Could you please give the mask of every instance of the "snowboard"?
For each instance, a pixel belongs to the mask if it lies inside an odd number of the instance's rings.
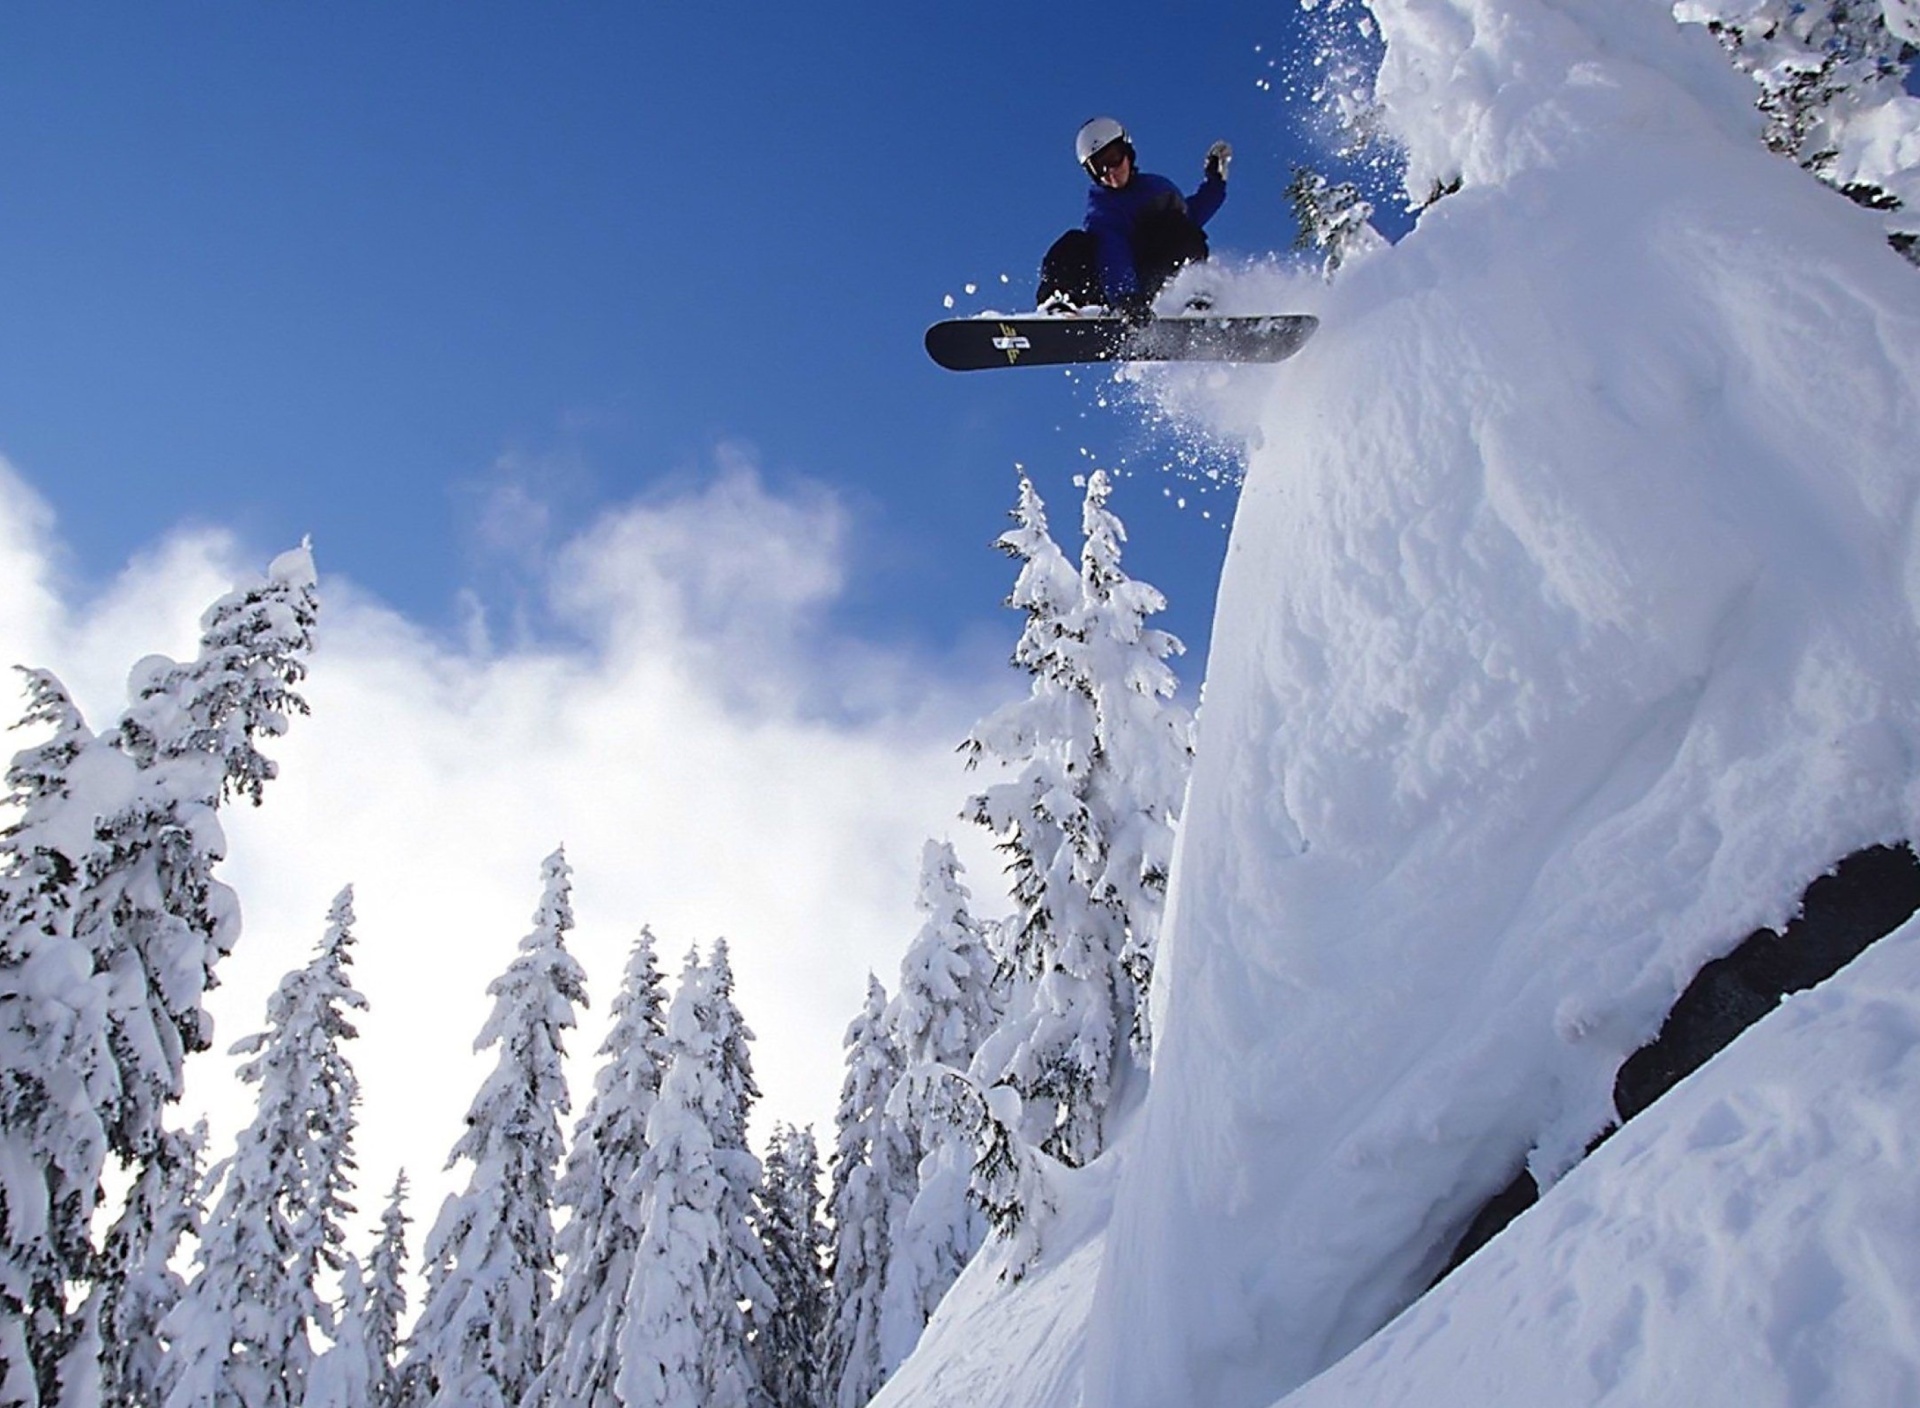
[[[959,371],[1021,366],[1052,366],[1111,361],[1277,362],[1296,353],[1318,326],[1317,317],[1301,314],[1239,317],[1186,314],[1133,322],[1112,316],[1035,315],[1010,317],[990,316],[942,321],[928,328],[924,339],[931,358],[943,367]]]

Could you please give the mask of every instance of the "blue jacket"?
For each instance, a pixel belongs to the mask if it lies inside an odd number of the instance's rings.
[[[1096,183],[1090,190],[1084,226],[1096,238],[1101,283],[1110,299],[1117,301],[1138,294],[1139,286],[1132,244],[1132,232],[1142,216],[1161,211],[1182,212],[1198,226],[1204,227],[1219,209],[1226,195],[1225,181],[1209,175],[1192,195],[1183,199],[1176,185],[1164,176],[1137,170],[1131,181],[1118,191]]]

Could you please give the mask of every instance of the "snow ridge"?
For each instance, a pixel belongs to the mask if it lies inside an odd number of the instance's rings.
[[[1324,294],[1273,275],[1265,292],[1323,316],[1312,354],[1260,377],[1168,383],[1182,407],[1249,430],[1255,445],[1221,593],[1196,769],[1163,945],[1165,1020],[1144,1118],[1126,1158],[1089,1326],[1085,1400],[1099,1408],[1253,1408],[1305,1382],[1374,1333],[1426,1285],[1475,1206],[1525,1164],[1550,1185],[1606,1122],[1612,1076],[1700,965],[1788,914],[1803,884],[1852,849],[1914,834],[1920,655],[1914,616],[1914,432],[1920,420],[1920,287],[1871,220],[1759,146],[1746,89],[1700,30],[1682,30],[1659,5],[1570,0],[1376,0],[1387,51],[1380,98],[1408,153],[1410,192],[1459,183],[1397,248],[1354,263]]]
[[[1806,884],[1856,849],[1913,838],[1920,818],[1919,285],[1875,212],[1852,205],[1764,147],[1754,88],[1701,26],[1680,26],[1665,0],[1370,0],[1385,48],[1377,113],[1403,151],[1419,226],[1396,247],[1359,252],[1331,280],[1274,267],[1218,277],[1221,312],[1306,311],[1323,319],[1311,351],[1278,368],[1127,372],[1157,407],[1249,445],[1156,972],[1154,1064],[1145,1106],[1068,1188],[1042,1261],[1012,1285],[993,1245],[966,1271],[879,1403],[927,1408],[979,1392],[1036,1408],[1255,1408],[1281,1400],[1513,1403],[1671,1400],[1678,1350],[1582,1322],[1571,1341],[1591,1373],[1562,1375],[1495,1327],[1522,1285],[1539,1301],[1590,1290],[1595,1313],[1658,1297],[1697,1317],[1744,1301],[1650,1281],[1681,1264],[1660,1256],[1613,1287],[1593,1285],[1603,1254],[1552,1240],[1568,1205],[1555,1187],[1610,1118],[1613,1077],[1704,964],[1791,915]],[[1769,1370],[1797,1402],[1848,1401],[1835,1347],[1901,1322],[1912,1300],[1907,1270],[1839,1259],[1818,1230],[1756,1253],[1828,1263],[1837,1307],[1755,1337],[1731,1398],[1708,1357],[1684,1381],[1702,1401],[1758,1402]],[[1480,1205],[1526,1168],[1548,1192],[1519,1224],[1548,1268],[1485,1255],[1321,1388],[1306,1388],[1417,1300]],[[1633,1151],[1691,1139],[1661,1119],[1615,1140],[1570,1189],[1606,1181],[1602,1217],[1626,1224]],[[1909,1383],[1920,1354],[1904,1332],[1862,1354],[1883,1383]],[[1897,1142],[1826,1165],[1842,1181],[1901,1161]],[[1696,1238],[1674,1248],[1714,1277],[1741,1271]],[[1451,1357],[1485,1350],[1486,1367],[1450,1398]],[[1033,1357],[1016,1373],[985,1362],[986,1347],[1020,1343]],[[1897,1215],[1841,1213],[1834,1225],[1900,1229]],[[1729,1146],[1765,1150],[1758,1105]],[[1866,1129],[1908,1097],[1895,1092],[1856,1120]],[[1827,1143],[1861,1152],[1838,1112]],[[1506,1349],[1541,1372],[1502,1377]]]

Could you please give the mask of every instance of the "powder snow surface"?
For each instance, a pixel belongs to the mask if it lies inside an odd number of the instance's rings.
[[[1069,1408],[1080,1401],[1084,1328],[1104,1245],[1101,1234],[1109,1217],[1117,1160],[1110,1156],[1083,1170],[1058,1171],[1040,1264],[1017,1275],[1006,1242],[991,1240],[944,1297],[914,1352],[872,1401],[868,1408],[980,1408],[984,1405],[1018,1405],[1022,1408]]]
[[[1920,925],[1909,925],[1829,983],[1792,999],[1614,1138],[1441,1287],[1340,1364],[1286,1400],[1287,1408],[1526,1408],[1539,1404],[1736,1404],[1743,1408],[1911,1408],[1920,1392],[1920,1016]]]
[[[1920,278],[1885,246],[1877,221],[1760,147],[1751,86],[1657,0],[1372,0],[1388,46],[1381,89],[1418,191],[1460,180],[1400,245],[1345,268],[1336,283],[1259,269],[1227,280],[1220,311],[1312,311],[1324,320],[1315,341],[1281,368],[1142,373],[1162,403],[1254,445],[1221,591],[1192,786],[1160,957],[1154,1086],[1121,1149],[1111,1223],[1043,1264],[1058,1304],[1086,1304],[1084,1344],[1060,1315],[1027,1380],[996,1379],[992,1402],[1101,1408],[1261,1408],[1342,1360],[1417,1297],[1479,1204],[1527,1163],[1550,1185],[1609,1118],[1611,1078],[1703,963],[1789,915],[1804,884],[1856,847],[1914,836],[1920,777],[1920,522]],[[1515,1345],[1485,1328],[1523,1294],[1548,1345],[1527,1351],[1535,1402],[1842,1401],[1716,1388],[1715,1344],[1742,1343],[1745,1379],[1811,1384],[1854,1349],[1911,1383],[1915,1338],[1853,1345],[1913,1318],[1914,1277],[1809,1233],[1735,1255],[1735,1237],[1700,1228],[1654,1265],[1695,1268],[1685,1288],[1607,1270],[1707,1207],[1713,1157],[1750,1196],[1752,1237],[1788,1236],[1776,1197],[1824,1217],[1817,1179],[1772,1156],[1811,1111],[1725,1093],[1724,1112],[1620,1140],[1530,1217],[1532,1241],[1460,1281],[1302,1402],[1372,1402],[1393,1374],[1452,1374],[1465,1356]],[[977,1264],[885,1403],[965,1403],[964,1379],[941,1372],[964,1341],[1014,1334],[1026,1294]],[[1870,1202],[1865,1105],[1830,1128],[1835,1217]],[[1610,1399],[1605,1354],[1680,1367],[1693,1333],[1707,1348],[1682,1385],[1650,1378]],[[1741,1270],[1797,1278],[1803,1301],[1777,1286],[1726,1299]],[[1842,1062],[1829,1079],[1912,1082],[1911,1060],[1873,1072]],[[1408,1403],[1450,1402],[1432,1382],[1395,1387]],[[1447,1305],[1477,1339],[1447,1348]],[[1690,1140],[1709,1162],[1678,1176]]]

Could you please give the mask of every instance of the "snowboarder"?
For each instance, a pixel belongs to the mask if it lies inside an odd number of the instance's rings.
[[[1203,182],[1186,198],[1169,178],[1137,169],[1135,149],[1124,127],[1115,118],[1093,117],[1078,130],[1075,146],[1077,159],[1092,180],[1083,228],[1068,231],[1048,250],[1042,264],[1037,303],[1043,311],[1063,311],[1101,304],[1133,320],[1150,317],[1152,300],[1175,271],[1185,265],[1206,259],[1209,251],[1203,228],[1224,202],[1231,149],[1226,141],[1216,141],[1205,155]]]

